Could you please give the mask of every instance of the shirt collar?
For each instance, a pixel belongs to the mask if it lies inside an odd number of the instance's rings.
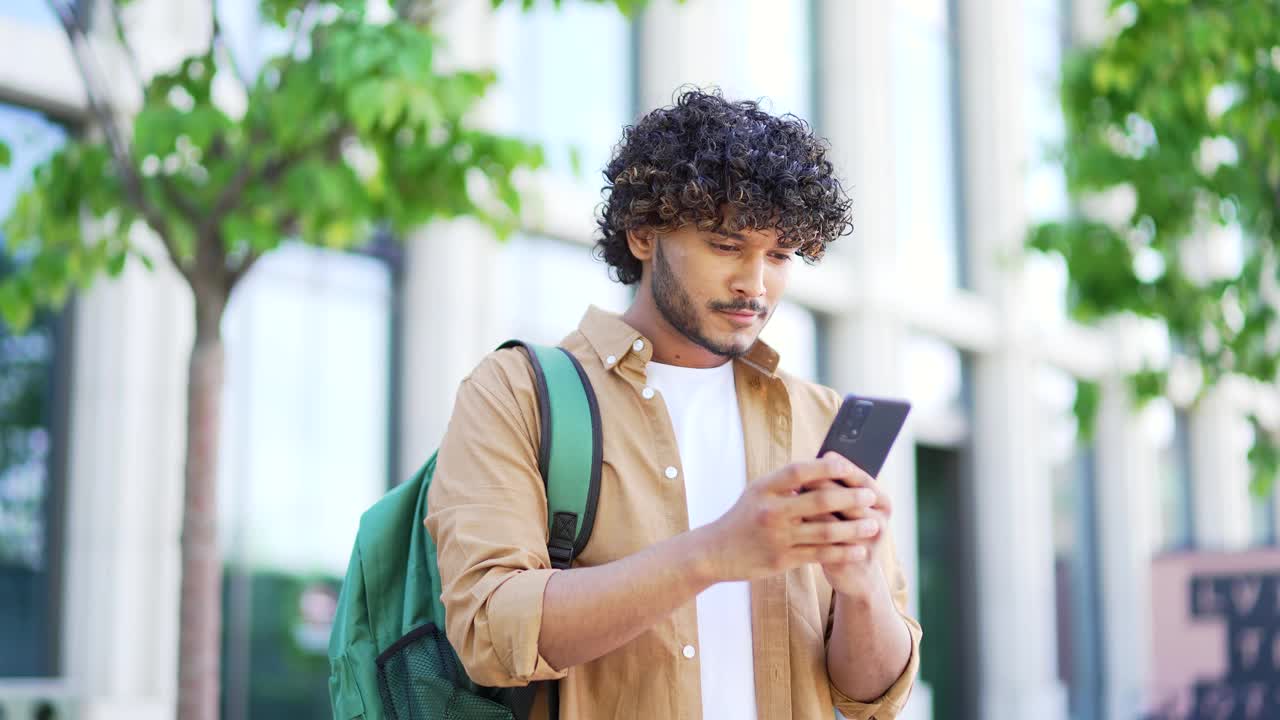
[[[626,323],[619,314],[603,310],[594,305],[590,305],[581,320],[578,328],[597,354],[602,365],[609,369],[619,366],[630,353],[638,355],[642,365],[650,360],[652,353],[651,341]],[[779,361],[779,354],[764,341],[758,339],[740,360],[768,376],[775,376]],[[642,341],[637,348],[637,341]]]

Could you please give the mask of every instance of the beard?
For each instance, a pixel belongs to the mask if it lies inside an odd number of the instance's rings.
[[[709,337],[703,330],[698,311],[692,299],[668,264],[662,250],[662,242],[656,244],[651,285],[657,308],[665,321],[690,341],[716,355],[732,359],[745,355],[754,342],[754,338],[747,342],[731,339],[717,341]],[[743,310],[762,311],[758,305],[737,303],[722,304],[714,305],[711,310]]]

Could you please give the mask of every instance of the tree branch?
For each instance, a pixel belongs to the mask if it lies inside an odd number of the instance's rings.
[[[337,128],[319,143],[295,149],[265,163],[255,171],[250,152],[256,141],[265,140],[254,133],[245,149],[243,158],[238,169],[215,202],[202,227],[202,231],[211,232],[239,204],[246,189],[255,182],[271,182],[308,153],[340,141],[345,132],[345,128]],[[298,19],[294,26],[289,49],[285,57],[293,61],[305,28],[308,14],[315,0],[307,0],[300,9]],[[232,286],[245,274],[256,259],[256,255],[251,253],[241,267],[234,270],[229,278]],[[215,12],[214,18],[216,33],[222,33]]]
[[[202,214],[189,198],[182,194],[173,183],[170,177],[162,173],[157,175],[157,180],[166,198],[195,226]]]
[[[228,273],[228,278],[227,282],[229,291],[234,289],[247,274],[262,255],[260,252],[255,251],[248,254],[238,267],[231,269]]]
[[[216,225],[237,206],[249,185],[260,182],[270,183],[278,179],[282,174],[308,154],[338,147],[347,133],[346,126],[339,126],[314,143],[296,148],[266,162],[256,173],[247,156],[244,162],[219,197],[208,217],[208,222],[212,225]]]
[[[209,217],[214,226],[236,207],[248,186],[255,183],[272,183],[291,167],[306,156],[314,152],[340,152],[341,142],[348,132],[346,126],[340,126],[313,144],[294,149],[282,156],[269,161],[256,174],[245,164],[228,185],[226,190],[217,202]],[[239,283],[261,256],[261,252],[251,251],[238,266],[229,270],[227,277],[228,292]],[[283,216],[277,226],[281,236],[297,233],[298,213],[294,211]]]
[[[137,56],[128,40],[120,8],[116,2],[109,0],[106,4],[109,8],[118,41],[125,53],[130,69],[141,93],[145,87],[145,82]]]
[[[234,289],[238,284],[249,272],[264,253],[257,251],[250,251],[237,267],[232,269],[228,273],[228,290]],[[294,211],[283,216],[277,224],[277,231],[282,237],[297,234],[298,213]]]
[[[340,126],[326,136],[321,141],[286,154],[267,163],[256,174],[245,164],[233,179],[209,216],[216,226],[239,202],[245,189],[254,182],[273,182],[294,164],[310,153],[338,148],[347,130]],[[238,266],[227,271],[227,287],[229,292],[239,283],[261,256],[261,252],[251,251]],[[277,227],[282,236],[297,233],[298,212],[291,212],[282,217]]]
[[[68,38],[74,60],[82,78],[90,111],[105,135],[115,168],[120,176],[125,194],[160,238],[175,268],[190,283],[192,279],[190,270],[182,261],[173,242],[168,222],[147,199],[132,161],[130,149],[122,136],[109,101],[98,96],[103,86],[87,57],[88,37],[81,19],[69,6],[56,0],[47,0],[48,4],[58,18]]]

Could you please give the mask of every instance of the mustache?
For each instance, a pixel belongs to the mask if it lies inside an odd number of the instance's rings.
[[[751,312],[757,314],[764,314],[767,308],[761,304],[736,302],[734,303],[725,303],[721,304],[713,303],[710,307],[714,310],[728,312]]]

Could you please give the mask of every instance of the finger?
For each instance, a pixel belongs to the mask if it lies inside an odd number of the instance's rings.
[[[838,572],[858,565],[866,561],[870,556],[870,551],[866,546],[861,545],[853,547],[863,548],[866,552],[857,554],[856,558],[852,560],[847,560],[834,563],[826,563],[822,565],[823,569],[830,572]]]
[[[850,487],[860,486],[865,487],[873,487],[877,485],[875,478],[868,474],[854,463],[834,453],[828,453],[828,455],[835,455],[845,461],[848,465],[842,468],[846,471],[838,476],[842,485]]]
[[[892,502],[889,494],[888,493],[878,489],[877,492],[877,500],[874,507],[887,517],[892,514]]]
[[[825,545],[874,541],[881,531],[880,521],[875,518],[863,518],[858,520],[811,523],[796,528],[792,537],[794,545]]]
[[[861,487],[869,489],[875,492],[877,497],[873,505],[878,510],[888,515],[892,513],[892,502],[890,496],[879,482],[861,470],[855,468],[854,476],[847,481],[847,487]],[[815,487],[822,487],[822,480],[811,484]],[[830,484],[835,484],[834,481],[825,481]]]
[[[829,451],[822,456],[822,460],[832,462],[834,471],[829,478],[838,484],[847,487],[862,483],[865,479],[869,479],[868,475],[851,460],[835,451]]]
[[[847,516],[853,513],[862,513],[873,507],[877,497],[875,492],[866,488],[829,488],[787,498],[785,502],[786,511],[792,518],[808,518],[826,514],[840,512]]]
[[[800,490],[813,481],[835,478],[844,478],[853,474],[856,468],[852,463],[835,453],[829,453],[820,459],[793,463],[778,471],[770,480],[767,487],[773,492],[786,493]]]
[[[843,483],[845,482],[826,477],[807,482],[798,492],[808,492],[821,489],[828,488],[832,489],[837,488],[845,488],[850,487]]]
[[[860,543],[852,545],[821,545],[797,546],[796,551],[798,557],[804,562],[815,563],[823,565],[839,565],[861,561],[867,558],[868,548]]]
[[[832,522],[849,520],[861,514],[857,512],[846,514],[842,512],[836,512],[801,518],[803,522]],[[846,486],[832,479],[822,479],[822,480],[811,482],[807,487],[814,489],[839,489],[846,488]]]

